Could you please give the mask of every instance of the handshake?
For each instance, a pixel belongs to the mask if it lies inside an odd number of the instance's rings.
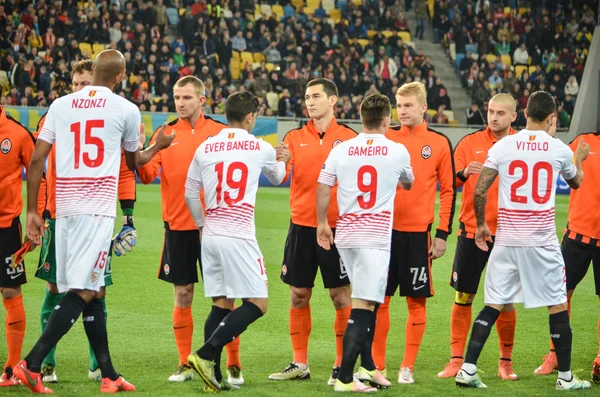
[[[282,142],[281,144],[274,147],[274,148],[276,152],[276,159],[277,161],[281,161],[287,164],[290,161],[291,157],[291,153],[289,149],[289,145]]]

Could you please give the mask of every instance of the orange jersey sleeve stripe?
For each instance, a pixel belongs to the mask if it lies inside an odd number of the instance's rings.
[[[171,230],[196,230],[197,228],[185,201],[185,184],[189,167],[192,161],[197,148],[207,139],[218,134],[227,125],[203,115],[196,122],[193,127],[185,120],[178,118],[169,123],[165,133],[170,134],[174,131],[177,135],[169,148],[163,150],[149,163],[137,170],[140,180],[146,184],[151,183],[156,177],[160,175],[163,221],[167,223]],[[154,132],[150,143],[153,144],[156,138],[156,133],[161,127]]]
[[[18,121],[9,116],[4,109],[0,106],[0,186],[3,186],[0,190],[0,228],[6,228],[10,227],[14,219],[20,216],[23,208],[22,187],[22,171],[23,167],[28,169],[35,144],[35,139],[28,129]]]
[[[414,232],[424,232],[429,230],[434,221],[435,211],[435,204],[438,182],[440,187],[439,225],[435,236],[445,239],[452,231],[452,226],[456,196],[455,168],[452,153],[452,146],[450,140],[444,135],[427,127],[427,123],[423,123],[413,129],[406,127],[393,127],[388,130],[387,137],[396,142],[403,144],[407,149],[411,158],[411,164],[415,177],[415,181],[411,190],[407,191],[399,188],[395,197],[394,229],[399,231]]]
[[[572,232],[594,240],[600,240],[600,213],[596,210],[600,205],[600,163],[600,131],[580,134],[569,145],[574,152],[582,138],[590,147],[590,153],[587,158],[583,163],[584,179],[579,189],[571,189],[568,217],[568,224],[567,228]]]
[[[346,125],[338,123],[334,118],[324,133],[320,133],[316,128],[312,120],[303,127],[289,131],[284,138],[284,142],[288,145],[293,156],[287,166],[288,177],[291,170],[292,172],[290,191],[290,206],[292,223],[303,226],[317,227],[316,198],[317,182],[321,169],[333,147],[342,142],[357,136],[356,132]],[[328,222],[331,227],[335,227],[338,216],[338,209],[336,197],[337,191],[337,185],[332,189],[328,215]]]

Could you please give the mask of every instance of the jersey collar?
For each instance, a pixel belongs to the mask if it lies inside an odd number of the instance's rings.
[[[110,89],[104,86],[98,86],[88,85],[83,88],[82,91],[97,91],[112,92]]]
[[[322,133],[318,131],[312,118],[307,124],[307,128],[308,128],[310,132],[320,136],[321,134],[325,134],[334,130],[338,125],[337,121],[335,117],[333,117],[330,124],[324,132]]]
[[[485,130],[486,133],[491,142],[495,144],[498,141],[491,131],[490,127],[488,125]],[[508,136],[509,135],[513,135],[517,133],[516,132],[512,127],[510,127]]]
[[[424,119],[423,122],[419,125],[415,126],[414,129],[410,127],[406,126],[401,126],[400,132],[402,133],[411,134],[420,134],[426,132],[428,129],[427,123]]]
[[[227,128],[223,128],[220,133],[223,134],[235,133],[239,133],[249,135],[250,133],[246,130],[239,128],[235,128],[225,127]]]

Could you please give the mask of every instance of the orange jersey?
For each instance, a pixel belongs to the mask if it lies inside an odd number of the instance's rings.
[[[20,216],[23,207],[22,190],[22,171],[23,167],[28,169],[35,144],[35,139],[27,128],[7,114],[5,110],[0,105],[0,217],[0,228],[6,228],[10,227],[14,219]]]
[[[197,149],[207,138],[217,135],[226,125],[202,114],[193,127],[186,121],[179,118],[172,121],[165,132],[170,135],[174,129],[177,135],[170,147],[161,151],[148,163],[137,170],[140,180],[145,184],[150,184],[159,174],[161,179],[162,215],[164,221],[168,223],[171,230],[198,230],[185,201],[185,184],[189,167]],[[154,144],[157,131],[163,127],[159,127],[155,132],[149,144]]]
[[[297,225],[317,228],[316,194],[318,178],[324,163],[333,147],[342,142],[358,136],[356,132],[344,124],[339,124],[334,117],[331,123],[324,133],[319,133],[311,119],[308,124],[300,128],[289,131],[284,138],[283,142],[288,145],[292,156],[286,168],[286,181],[288,178],[293,165],[293,170],[290,191],[291,222]],[[328,211],[328,222],[331,227],[335,227],[338,218],[337,191],[337,186],[333,186],[330,196],[330,203]]]
[[[472,175],[466,179],[462,178],[462,171],[472,162],[477,162],[484,164],[489,150],[497,141],[489,127],[467,135],[460,140],[454,151],[454,160],[457,173],[456,182],[457,187],[463,186],[461,200],[462,202],[459,217],[460,225],[458,233],[472,239],[477,229],[474,208],[474,193],[478,175]],[[486,214],[486,221],[492,235],[496,233],[498,210],[498,179],[489,188],[487,197]],[[517,132],[511,128],[509,134],[513,134]]]
[[[39,212],[46,212],[46,215],[55,220],[56,204],[56,176],[55,161],[56,151],[54,145],[49,154],[47,159],[45,177],[41,182],[38,200],[38,209],[42,202],[42,208]],[[119,200],[135,200],[135,174],[129,170],[125,162],[124,151],[121,158],[120,173],[118,186],[119,196]],[[37,138],[45,122],[46,114],[44,114],[38,123],[35,137]]]
[[[389,129],[386,135],[389,139],[402,144],[407,148],[415,178],[413,186],[410,192],[398,187],[395,199],[394,218],[393,230],[408,232],[424,232],[429,231],[434,220],[434,214],[437,186],[440,182],[440,189],[439,224],[437,228],[436,236],[445,240],[452,230],[452,226],[456,196],[455,173],[451,142],[446,136],[428,127],[424,120],[421,125],[415,126],[413,130],[408,127],[394,127]]]
[[[590,145],[590,153],[587,159],[583,163],[584,178],[582,184],[579,189],[571,189],[570,198],[567,230],[568,228],[568,237],[580,241],[587,244],[590,243],[600,246],[600,216],[598,210],[600,204],[600,131],[589,133],[585,133],[580,135],[568,145],[575,151],[581,138]]]

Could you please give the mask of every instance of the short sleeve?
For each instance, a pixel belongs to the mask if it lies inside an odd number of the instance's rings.
[[[188,170],[185,186],[187,193],[191,193],[193,196],[198,195],[203,188],[202,178],[201,171],[201,167],[198,158],[198,154],[203,145],[201,145],[197,150]]]
[[[126,106],[125,111],[124,117],[124,121],[123,142],[123,147],[126,151],[131,152],[136,152],[139,147],[139,131],[141,123],[141,115],[138,109],[131,104],[129,104],[133,106]]]
[[[398,165],[399,163],[398,172],[398,178],[401,182],[406,183],[410,183],[414,182],[414,175],[410,161],[410,155],[408,151],[405,146],[400,144],[396,144],[398,148]]]
[[[570,180],[576,177],[578,171],[576,167],[573,162],[574,154],[570,147],[560,141],[559,146],[559,151],[558,149],[560,172],[562,173],[564,180]]]
[[[487,168],[492,169],[497,171],[499,168],[499,160],[501,157],[500,153],[501,149],[501,142],[498,142],[488,151],[486,160],[483,167]]]
[[[318,183],[321,183],[330,186],[334,186],[337,180],[337,154],[339,151],[340,146],[336,146],[330,153],[324,165],[323,166],[318,179]]]
[[[56,123],[55,116],[55,106],[50,106],[48,111],[44,120],[43,126],[40,131],[37,139],[39,139],[47,142],[50,144],[54,144],[56,137],[56,132],[55,127]]]

